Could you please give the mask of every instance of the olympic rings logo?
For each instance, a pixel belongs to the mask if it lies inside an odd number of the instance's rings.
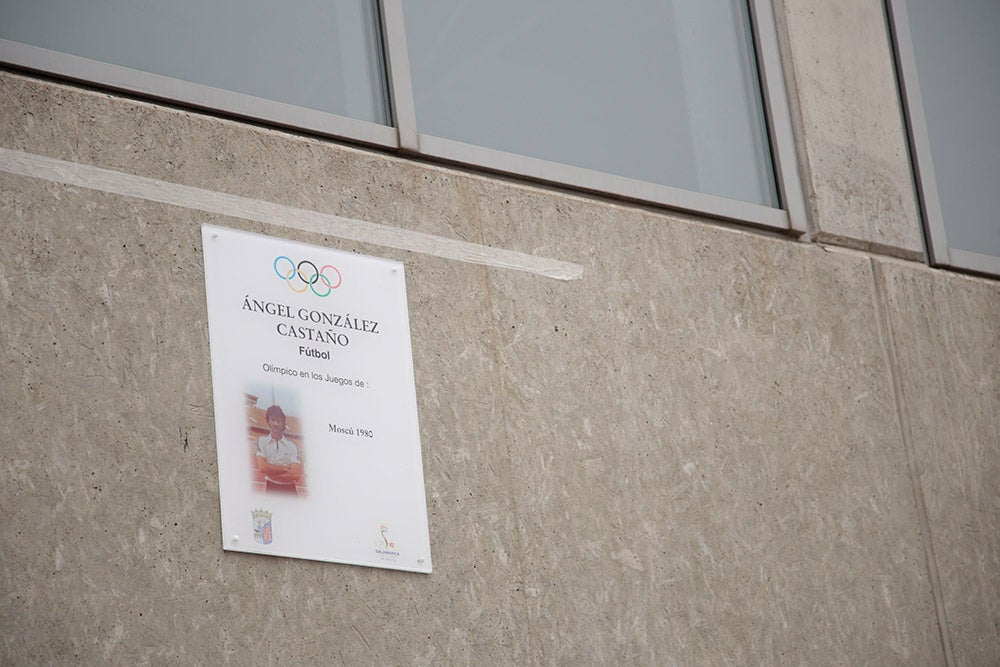
[[[303,260],[297,263],[287,256],[276,256],[273,265],[275,273],[280,279],[284,280],[292,291],[298,293],[304,293],[309,290],[318,297],[325,298],[342,284],[342,275],[338,268],[328,264],[318,268],[316,264],[308,260]]]

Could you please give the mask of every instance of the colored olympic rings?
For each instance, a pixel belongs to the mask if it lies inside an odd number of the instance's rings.
[[[285,281],[293,292],[303,293],[310,289],[316,296],[324,298],[342,284],[342,274],[335,266],[327,264],[321,268],[317,268],[316,264],[308,260],[302,260],[296,264],[292,259],[286,256],[277,256],[273,262],[274,271],[279,278]]]

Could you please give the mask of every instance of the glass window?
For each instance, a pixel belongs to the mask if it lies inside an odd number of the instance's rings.
[[[0,0],[0,38],[109,64],[308,109],[383,124],[390,123],[375,0],[294,0],[282,3],[257,0],[171,0],[167,2],[135,2],[128,0]]]
[[[515,0],[459,3],[443,0],[173,0],[164,3],[127,0],[0,0],[0,62],[136,93],[509,174],[774,229],[804,231],[805,212],[799,185],[770,0]]]
[[[995,0],[957,0],[945,3],[934,0],[907,0],[892,3],[900,68],[907,97],[911,130],[932,254],[935,263],[1000,274],[1000,211],[996,204],[996,193],[1000,183],[1000,40],[1000,3]]]
[[[407,0],[403,3],[417,130],[422,134],[625,177],[772,207],[778,206],[746,3],[740,0],[629,0],[623,3],[600,0],[507,0],[503,2],[457,3],[446,0]]]

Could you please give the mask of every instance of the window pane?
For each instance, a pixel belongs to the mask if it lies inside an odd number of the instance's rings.
[[[77,56],[279,102],[387,125],[388,114],[374,0],[295,0],[287,2],[266,2],[262,0],[171,0],[167,2],[135,2],[128,0],[0,0],[0,37]]]
[[[959,0],[944,3],[937,0],[908,0],[906,6],[933,166],[948,247],[1000,257],[1000,215],[996,203],[996,193],[1000,183],[1000,3],[995,0]]]
[[[406,0],[404,7],[418,129],[421,133],[613,174],[769,206],[777,205],[746,5],[739,0],[629,0],[623,3],[600,0],[511,0],[475,3],[444,0]]]

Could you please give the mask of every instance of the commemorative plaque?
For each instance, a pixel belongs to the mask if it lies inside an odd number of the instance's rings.
[[[418,425],[404,271],[401,263],[203,224],[202,228],[215,412],[223,545],[224,549],[429,573],[432,569]]]

